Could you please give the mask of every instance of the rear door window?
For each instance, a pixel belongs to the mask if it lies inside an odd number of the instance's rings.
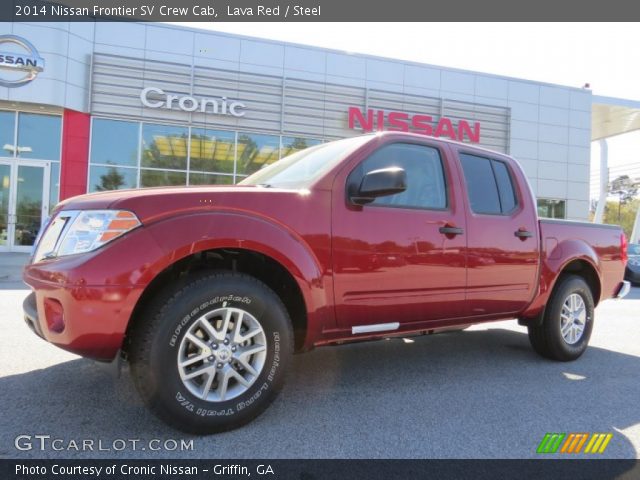
[[[464,174],[471,209],[473,213],[499,215],[507,215],[517,207],[517,200],[513,183],[508,167],[504,162],[497,160],[464,153],[460,153],[460,159]]]

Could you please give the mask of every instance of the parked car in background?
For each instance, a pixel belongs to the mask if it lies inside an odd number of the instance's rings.
[[[628,245],[628,262],[625,270],[625,274],[624,278],[628,281],[635,285],[640,285],[640,244],[635,244],[633,243]]]

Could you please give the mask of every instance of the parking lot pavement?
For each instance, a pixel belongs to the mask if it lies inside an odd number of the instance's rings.
[[[21,289],[26,288],[22,280],[22,273],[23,265],[28,262],[29,254],[27,253],[0,253],[0,290],[13,289]]]
[[[640,446],[640,324],[640,288],[621,301],[608,301],[599,307],[591,347],[577,362],[557,363],[541,359],[530,350],[525,329],[510,321],[477,326],[463,332],[324,348],[297,357],[285,389],[272,406],[256,421],[236,431],[205,437],[186,436],[157,421],[140,402],[126,371],[118,380],[106,366],[68,354],[36,338],[23,323],[19,307],[27,290],[0,290],[0,315],[4,333],[0,338],[0,401],[3,413],[0,419],[0,457],[23,458],[112,457],[181,458],[536,458],[535,450],[546,432],[613,432],[613,438],[602,458],[639,458]],[[40,451],[36,441],[32,450],[18,451],[14,445],[16,435],[42,434],[68,441],[100,440],[103,448],[112,448],[116,439],[140,439],[138,450],[110,451]],[[193,439],[193,451],[142,451],[151,439]]]

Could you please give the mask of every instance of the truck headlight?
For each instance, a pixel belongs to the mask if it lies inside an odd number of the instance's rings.
[[[63,234],[57,253],[58,256],[90,252],[117,238],[140,225],[139,219],[133,213],[128,211],[106,210],[80,211],[69,227]]]
[[[36,252],[34,256],[34,263],[47,258],[90,252],[125,234],[141,225],[135,214],[129,211],[121,210],[88,210],[84,211],[61,211],[48,226],[36,248]]]

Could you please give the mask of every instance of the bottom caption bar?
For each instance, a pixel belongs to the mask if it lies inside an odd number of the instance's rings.
[[[541,479],[573,478],[598,480],[621,477],[640,480],[640,465],[637,460],[592,460],[573,457],[569,462],[555,459],[531,460],[274,460],[122,460],[36,460],[0,459],[0,479],[78,480],[91,479],[128,479],[132,480],[185,478],[194,479],[231,478],[252,478],[315,480],[340,478],[377,480],[426,478],[442,480],[455,479],[493,479],[498,478]]]

